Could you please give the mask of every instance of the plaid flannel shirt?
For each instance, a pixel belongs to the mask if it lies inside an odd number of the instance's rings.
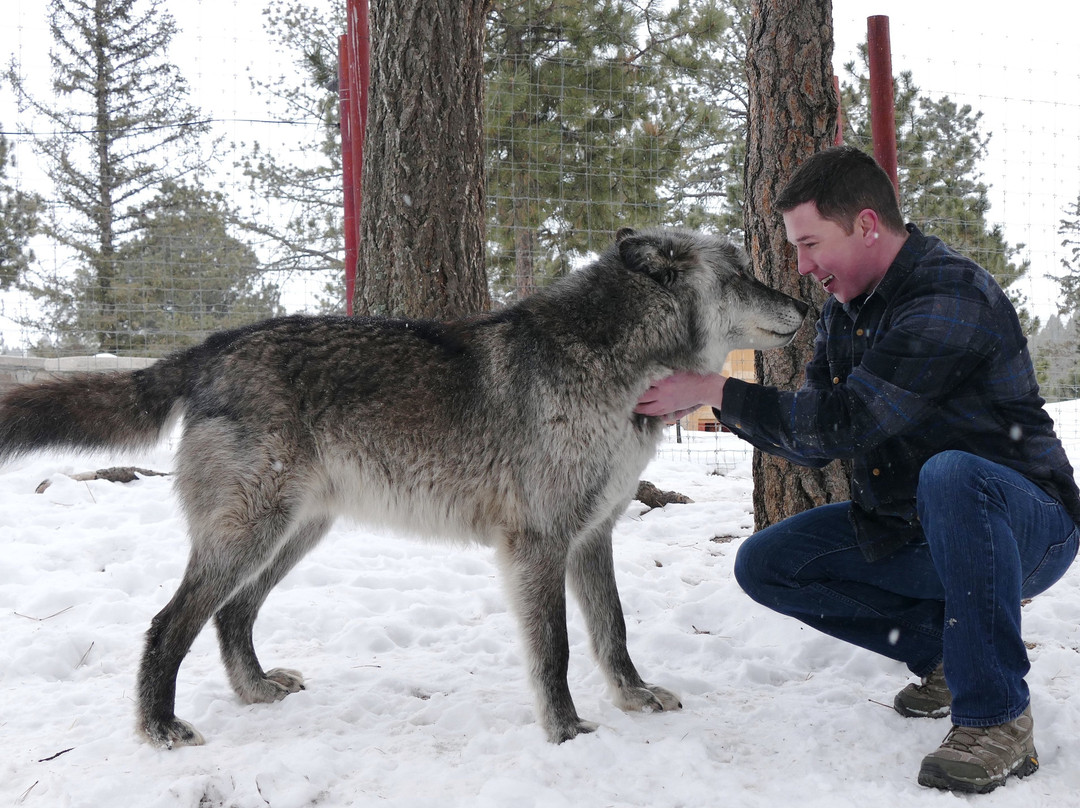
[[[962,450],[1018,470],[1064,504],[1075,521],[1080,522],[1080,499],[1072,468],[1040,396],[1033,367],[1014,306],[989,273],[936,238],[924,236],[914,225],[908,225],[909,238],[875,290],[842,305],[830,296],[818,321],[813,357],[807,365],[805,385],[794,393],[732,379],[726,383],[720,421],[759,449],[803,465],[819,467],[836,458],[852,459],[851,517],[866,559],[879,559],[908,542],[923,539],[914,501],[920,468],[933,455],[947,449]]]

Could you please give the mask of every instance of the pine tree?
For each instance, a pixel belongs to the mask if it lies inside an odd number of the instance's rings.
[[[368,314],[444,319],[472,314],[488,308],[490,301],[485,272],[485,199],[483,111],[483,53],[485,0],[372,0],[371,9],[371,79],[364,146],[363,189],[354,311]]]
[[[489,96],[487,106],[489,240],[494,246],[489,269],[498,287],[520,297],[551,276],[565,273],[579,256],[606,246],[616,229],[624,224],[701,223],[708,217],[703,195],[689,190],[702,182],[701,171],[690,169],[690,156],[712,155],[723,127],[708,86],[728,20],[713,0],[680,0],[676,3],[560,0],[543,2],[495,2],[488,25],[486,70]]]
[[[696,86],[695,95],[703,92],[708,106],[708,124],[699,142],[686,145],[674,173],[679,182],[672,186],[671,202],[675,211],[672,220],[689,227],[713,228],[739,242],[743,239],[743,203],[745,192],[744,178],[749,102],[746,59],[750,25],[749,0],[719,0],[717,11],[726,15],[725,23],[714,33],[717,38],[709,43],[692,44],[692,48],[707,47],[708,55],[693,64],[693,81]]]
[[[38,231],[40,199],[36,194],[28,194],[13,187],[6,182],[8,167],[11,163],[10,152],[10,141],[0,135],[0,289],[8,289],[19,280],[34,259],[33,251],[28,247],[28,241]]]
[[[266,33],[284,50],[293,54],[295,70],[286,75],[252,79],[253,90],[268,100],[269,115],[297,129],[300,133],[288,154],[266,149],[259,142],[238,145],[248,153],[238,163],[256,199],[272,198],[284,203],[288,211],[282,224],[269,221],[263,216],[244,216],[243,229],[263,239],[273,252],[264,265],[267,270],[308,271],[343,270],[342,194],[340,120],[338,85],[338,35],[346,30],[344,2],[335,3],[325,11],[292,0],[273,0],[264,11]],[[330,291],[334,299],[328,306],[343,309],[343,286]]]
[[[748,244],[755,275],[769,285],[812,303],[808,321],[812,324],[825,300],[819,284],[796,273],[796,256],[786,237],[782,217],[770,206],[789,177],[807,157],[833,144],[837,118],[837,101],[832,82],[833,35],[830,3],[806,3],[799,0],[751,0],[747,68],[749,93],[746,180],[747,207],[745,217]],[[849,473],[844,463],[834,462],[821,469],[801,467],[756,449],[753,458],[755,527],[760,530],[808,508],[849,498]],[[796,390],[803,381],[803,370],[813,351],[814,329],[805,325],[787,347],[755,354],[755,371],[761,384]]]
[[[1053,278],[1059,285],[1062,295],[1058,308],[1058,313],[1076,315],[1080,310],[1080,195],[1070,208],[1066,209],[1064,217],[1059,222],[1058,233],[1062,238],[1061,246],[1068,251],[1067,256],[1060,261],[1065,274]]]
[[[484,46],[488,273],[498,293],[512,294],[566,271],[582,253],[605,245],[619,225],[664,222],[732,228],[731,208],[722,202],[730,177],[717,167],[727,160],[741,135],[728,126],[727,106],[744,104],[743,54],[718,0],[680,0],[678,4],[660,3],[495,0],[489,5]],[[267,10],[268,30],[296,57],[297,73],[256,86],[263,95],[278,100],[283,120],[320,122],[322,135],[306,149],[316,160],[286,159],[259,149],[243,164],[259,193],[285,200],[298,211],[285,227],[262,226],[261,234],[280,244],[300,269],[336,266],[341,262],[339,130],[332,75],[337,33],[344,30],[343,5],[321,14],[292,0],[274,0]],[[717,92],[742,85],[743,100]]]
[[[1057,401],[1077,398],[1078,379],[1080,375],[1080,338],[1080,318],[1074,315],[1064,323],[1061,314],[1054,314],[1049,317],[1044,327],[1030,339],[1029,346],[1035,367],[1041,395],[1048,401]]]
[[[1058,301],[1057,314],[1070,317],[1066,338],[1055,339],[1056,334],[1049,333],[1058,316],[1054,316],[1034,342],[1033,352],[1043,394],[1048,400],[1074,399],[1080,396],[1080,314],[1080,196],[1075,203],[1068,207],[1059,223],[1058,234],[1062,237],[1061,246],[1067,251],[1061,262],[1063,274],[1051,277],[1058,284],[1061,295]]]
[[[137,235],[120,246],[114,256],[118,272],[111,286],[118,320],[112,352],[152,357],[202,340],[211,332],[282,314],[277,287],[264,281],[255,251],[229,233],[229,222],[235,219],[222,193],[166,180],[158,197],[139,217]],[[95,281],[85,270],[79,270],[62,332],[69,334],[87,334],[92,324],[86,321]]]
[[[60,212],[42,224],[42,232],[75,254],[82,277],[89,279],[90,296],[81,302],[89,309],[79,315],[86,332],[76,336],[105,351],[112,347],[123,328],[116,287],[120,274],[117,252],[136,233],[146,215],[159,200],[158,191],[166,180],[182,178],[200,168],[196,142],[209,129],[199,110],[187,103],[187,84],[166,55],[177,26],[165,9],[165,0],[49,0],[48,15],[54,46],[51,54],[54,99],[44,100],[32,97],[14,68],[7,74],[18,95],[21,107],[36,114],[42,129],[52,129],[56,134],[37,137],[35,147],[56,189]],[[75,292],[61,280],[38,287],[36,291],[54,311],[70,303]]]

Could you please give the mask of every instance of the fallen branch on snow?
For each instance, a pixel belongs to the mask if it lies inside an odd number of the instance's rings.
[[[103,480],[113,482],[128,483],[147,476],[167,476],[169,472],[161,472],[133,467],[113,467],[95,471],[85,472],[73,475],[65,475],[76,481]],[[46,479],[40,483],[36,489],[36,493],[43,493],[52,483],[51,479]]]
[[[648,481],[640,480],[635,498],[651,509],[674,503],[681,504],[686,504],[694,502],[690,498],[677,492],[669,491],[662,491]]]

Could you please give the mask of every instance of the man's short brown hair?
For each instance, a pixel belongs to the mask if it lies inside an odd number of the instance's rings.
[[[848,233],[852,232],[856,216],[864,209],[874,210],[887,229],[899,233],[905,233],[904,220],[900,211],[895,189],[888,175],[871,156],[854,147],[838,146],[816,153],[799,166],[777,198],[775,208],[782,213],[808,202],[814,202],[821,216],[839,225]]]

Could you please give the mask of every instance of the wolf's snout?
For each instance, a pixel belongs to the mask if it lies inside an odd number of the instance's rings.
[[[793,310],[786,319],[785,326],[790,327],[790,333],[792,337],[802,324],[809,309],[809,304],[796,298],[789,298],[789,302]]]
[[[754,347],[781,347],[790,343],[801,326],[809,309],[808,304],[795,298],[784,295],[783,305],[774,311],[772,322],[769,326],[759,326],[768,345]]]

